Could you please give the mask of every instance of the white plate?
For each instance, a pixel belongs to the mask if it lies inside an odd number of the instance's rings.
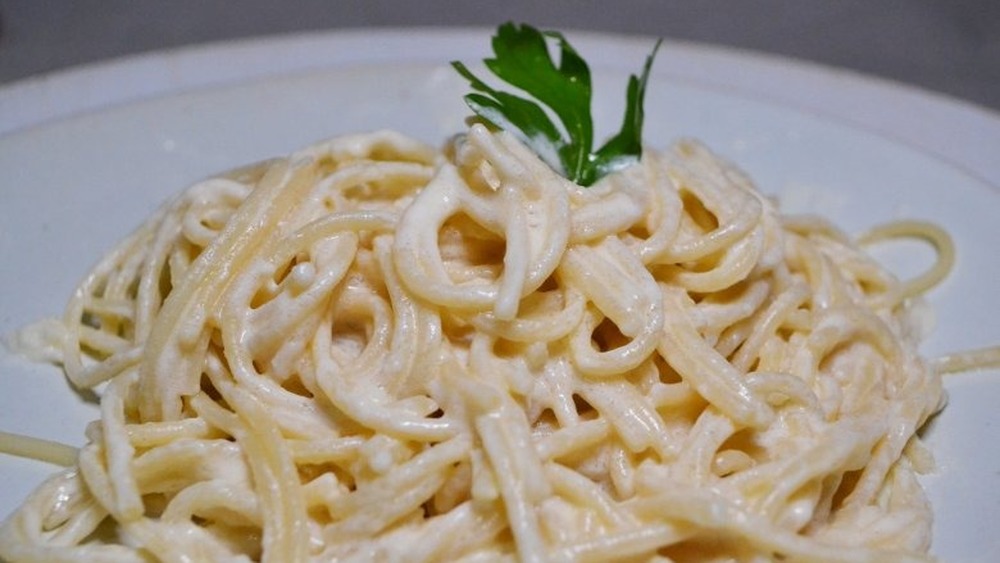
[[[0,334],[44,316],[58,315],[73,286],[99,256],[170,195],[210,173],[295,149],[323,137],[390,127],[435,143],[460,130],[467,111],[460,98],[465,88],[446,62],[458,58],[472,63],[487,53],[489,30],[384,30],[302,35],[154,54],[33,79],[0,90]],[[780,59],[670,42],[660,51],[646,99],[648,141],[660,147],[678,136],[698,137],[748,171],[764,191],[780,196],[788,209],[822,211],[851,232],[901,216],[932,219],[954,235],[960,254],[954,275],[931,294],[938,325],[923,349],[929,355],[1000,342],[1000,266],[994,245],[1000,241],[1000,117],[975,107],[875,80]],[[925,480],[937,512],[934,552],[948,560],[988,560],[1000,553],[1000,535],[992,528],[1000,518],[1000,371],[949,376],[950,405],[926,433],[940,466]],[[0,350],[0,428],[81,444],[83,425],[96,416],[94,408],[73,395],[53,368],[31,364]],[[570,36],[595,73],[595,114],[600,129],[617,127],[626,74],[638,71],[653,40],[575,33]],[[7,514],[53,468],[4,456],[0,461],[0,513]],[[923,257],[916,253],[898,264],[913,268]]]

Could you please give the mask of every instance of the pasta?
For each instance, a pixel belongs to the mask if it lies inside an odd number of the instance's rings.
[[[855,241],[818,217],[784,217],[744,174],[693,140],[680,141],[665,152],[647,151],[640,163],[584,189],[562,178],[510,135],[474,125],[439,151],[391,131],[343,137],[201,182],[167,205],[99,263],[76,290],[63,320],[34,335],[51,347],[73,385],[100,392],[100,420],[90,425],[74,464],[46,481],[0,527],[0,556],[11,561],[254,561],[601,561],[732,560],[874,561],[927,558],[932,513],[916,476],[933,465],[915,432],[945,403],[940,377],[916,352],[923,329],[910,305],[948,273],[954,252],[944,231],[923,222],[898,223]],[[924,237],[939,251],[936,266],[915,280],[899,281],[865,253],[861,245],[897,236]]]

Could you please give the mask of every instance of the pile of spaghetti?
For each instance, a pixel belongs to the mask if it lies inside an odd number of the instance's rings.
[[[757,560],[868,561],[924,556],[930,545],[930,509],[916,476],[932,464],[915,433],[944,403],[940,378],[917,354],[920,326],[911,303],[946,274],[952,254],[946,234],[922,223],[895,224],[855,241],[817,217],[783,217],[743,174],[696,142],[684,140],[584,189],[560,176],[511,135],[475,125],[440,151],[392,132],[343,137],[194,185],[104,258],[82,283],[50,338],[72,383],[100,394],[100,420],[91,425],[73,466],[45,482],[1,527],[0,556],[9,560],[461,561]],[[929,238],[940,250],[936,266],[914,280],[899,281],[867,255],[860,246],[902,232]]]

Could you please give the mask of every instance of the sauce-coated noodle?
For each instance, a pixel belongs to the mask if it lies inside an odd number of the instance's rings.
[[[930,465],[915,432],[944,403],[940,377],[919,358],[911,302],[946,273],[953,252],[945,233],[916,222],[873,233],[865,242],[912,232],[936,245],[941,265],[913,282],[900,282],[866,255],[857,243],[820,219],[783,217],[744,175],[693,141],[684,141],[586,189],[566,181],[510,136],[474,126],[440,153],[392,132],[340,138],[197,184],[151,219],[96,266],[74,295],[59,329],[46,328],[72,383],[101,393],[101,420],[90,426],[75,465],[48,480],[2,525],[0,555],[12,561],[338,560],[475,561],[730,560],[870,561],[925,556],[930,544],[930,509],[915,475]]]

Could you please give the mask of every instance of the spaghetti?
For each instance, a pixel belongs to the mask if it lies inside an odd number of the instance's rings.
[[[821,219],[784,217],[742,173],[694,141],[683,141],[585,189],[560,177],[511,136],[475,125],[440,152],[392,132],[338,138],[194,185],[100,261],[75,292],[63,320],[45,333],[73,385],[100,390],[100,420],[91,425],[74,465],[45,482],[0,528],[0,556],[9,560],[344,560],[470,561],[743,560],[867,561],[926,557],[932,513],[915,475],[931,466],[915,432],[945,401],[939,376],[916,353],[920,333],[909,304],[946,275],[954,254],[945,232],[915,221],[873,232],[863,243],[901,235],[925,237],[938,249],[938,265],[914,281],[900,282],[865,254],[859,244]]]

